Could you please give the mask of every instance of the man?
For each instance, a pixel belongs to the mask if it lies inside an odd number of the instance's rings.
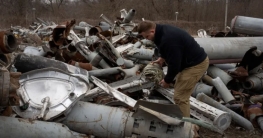
[[[160,83],[163,88],[169,87],[169,83],[173,82],[176,75],[176,81],[174,87],[175,92],[174,93],[174,102],[178,105],[182,112],[184,117],[190,117],[190,103],[189,99],[196,84],[200,79],[206,71],[209,65],[209,60],[203,48],[199,46],[199,44],[195,41],[193,37],[183,30],[174,26],[166,25],[156,24],[150,21],[144,21],[139,23],[137,29],[139,34],[145,38],[154,42],[157,46],[160,56],[157,60],[152,63],[157,63],[161,65],[166,62],[168,66],[168,70],[166,75]]]

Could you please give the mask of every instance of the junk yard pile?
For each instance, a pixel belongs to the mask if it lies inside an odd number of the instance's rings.
[[[78,23],[75,19],[62,24],[58,24],[38,18],[27,28],[19,26],[13,26],[8,30],[0,32],[0,103],[1,107],[0,126],[0,137],[71,137],[146,138],[172,138],[179,137],[186,138],[198,137],[202,136],[200,129],[207,129],[219,135],[227,136],[226,132],[232,123],[248,132],[253,132],[257,129],[263,131],[263,112],[262,108],[263,96],[263,72],[262,68],[263,54],[263,19],[240,16],[233,17],[229,32],[219,32],[209,35],[202,29],[198,30],[198,38],[193,38],[204,49],[211,61],[207,71],[196,85],[190,98],[190,111],[191,117],[183,117],[178,105],[174,104],[174,87],[162,88],[159,83],[167,72],[167,65],[160,66],[151,62],[157,59],[159,55],[155,51],[156,46],[152,41],[145,39],[138,35],[137,28],[137,23],[132,21],[136,11],[132,9],[128,12],[124,9],[120,11],[120,17],[113,21],[102,14],[100,17],[102,21],[98,25],[94,26],[82,21]]]

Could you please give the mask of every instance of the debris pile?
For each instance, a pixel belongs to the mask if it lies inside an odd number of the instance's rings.
[[[9,32],[0,32],[0,94],[1,114],[0,118],[1,124],[0,137],[32,137],[36,135],[40,137],[81,137],[90,136],[116,138],[125,137],[198,137],[198,126],[203,127],[222,134],[230,125],[232,121],[248,130],[254,130],[254,126],[263,129],[262,92],[263,88],[262,81],[263,75],[262,65],[263,37],[243,37],[209,38],[203,30],[198,31],[205,38],[195,38],[199,45],[204,48],[210,58],[210,65],[207,72],[197,84],[190,99],[191,111],[192,118],[183,117],[179,107],[174,104],[173,96],[174,92],[173,85],[169,88],[163,88],[157,83],[163,78],[167,71],[167,65],[161,66],[150,63],[159,57],[155,50],[154,42],[142,38],[136,31],[137,24],[132,20],[136,12],[133,8],[128,13],[124,8],[116,21],[109,20],[103,13],[100,17],[103,21],[94,26],[82,21],[77,24],[75,20],[60,24],[38,18],[28,29],[18,26],[12,26]],[[243,33],[242,28],[238,28],[238,20],[249,19],[249,17],[234,17],[236,21],[232,27],[232,31]],[[254,33],[255,31],[249,31],[248,35],[257,35],[262,33]],[[31,128],[26,130],[20,128]]]

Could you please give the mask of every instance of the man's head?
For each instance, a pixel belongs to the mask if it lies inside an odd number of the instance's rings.
[[[150,21],[143,21],[139,23],[137,29],[139,34],[142,35],[145,39],[152,40],[153,42],[154,38],[156,25],[154,22]]]

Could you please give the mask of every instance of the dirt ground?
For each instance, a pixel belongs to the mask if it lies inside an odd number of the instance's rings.
[[[233,123],[232,123],[228,129],[223,132],[226,134],[222,135],[220,134],[209,130],[204,128],[200,127],[199,134],[201,138],[263,138],[263,134],[261,129],[259,128],[255,128],[255,130],[250,132]]]

